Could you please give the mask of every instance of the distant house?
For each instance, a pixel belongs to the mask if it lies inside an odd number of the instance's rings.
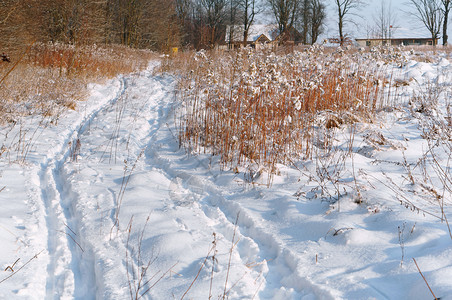
[[[269,25],[254,25],[250,26],[248,33],[246,44],[254,47],[258,47],[262,44],[266,44],[274,42],[279,34],[278,26],[273,24]],[[237,47],[243,45],[244,33],[244,25],[228,25],[226,28],[225,43],[231,47]]]
[[[278,25],[274,24],[268,25],[254,25],[250,26],[247,39],[246,44],[252,47],[257,48],[264,44],[269,44],[276,45],[284,40],[284,42],[293,43],[297,44],[300,38],[300,34],[294,29],[290,31],[290,37],[283,37],[279,31]],[[244,25],[228,25],[226,29],[225,40],[225,44],[233,48],[239,47],[243,45],[244,33]]]
[[[431,38],[390,38],[392,39],[384,38],[370,38],[366,39],[356,39],[356,42],[361,46],[367,46],[390,45],[394,46],[403,45],[407,46],[412,45],[420,46],[427,45],[433,45],[433,39]],[[435,44],[438,44],[438,39],[436,39]]]

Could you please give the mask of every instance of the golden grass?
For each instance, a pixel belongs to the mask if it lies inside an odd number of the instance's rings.
[[[151,58],[156,58],[156,54],[150,51],[133,49],[124,46],[116,45],[105,47],[100,47],[95,45],[75,47],[71,45],[55,44],[38,44],[33,46],[31,52],[28,57],[28,62],[36,66],[58,70],[61,74],[66,73],[67,76],[74,75],[88,79],[111,78],[119,74],[130,73],[145,68]]]
[[[0,85],[0,123],[14,122],[19,116],[39,114],[46,116],[55,116],[67,109],[76,109],[77,102],[85,99],[87,95],[87,82],[97,82],[123,74],[134,72],[146,68],[150,59],[157,58],[157,54],[144,50],[136,50],[121,46],[111,46],[107,47],[89,46],[76,47],[71,45],[55,44],[35,44],[28,50],[23,58],[19,55],[11,56],[11,63],[0,63],[0,77],[2,81]]]
[[[277,163],[288,164],[295,157],[311,157],[314,145],[319,146],[319,139],[325,148],[328,143],[328,139],[317,137],[314,131],[314,127],[330,128],[339,127],[344,123],[352,123],[365,120],[379,107],[383,89],[383,66],[377,65],[370,57],[375,54],[368,53],[364,54],[354,51],[350,53],[340,50],[324,52],[321,47],[313,47],[301,52],[277,55],[269,50],[257,51],[247,49],[223,54],[202,52],[195,53],[188,62],[186,57],[167,62],[187,71],[181,74],[180,98],[184,101],[179,113],[180,139],[181,145],[195,151],[207,151],[220,156],[224,167],[228,166],[235,169],[239,166],[258,165],[269,173],[275,173]]]

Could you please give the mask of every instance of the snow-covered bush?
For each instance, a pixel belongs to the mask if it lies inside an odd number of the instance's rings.
[[[330,128],[339,126],[344,123],[357,121],[368,117],[379,105],[379,98],[384,85],[380,84],[383,65],[373,59],[369,59],[369,53],[364,54],[338,49],[333,52],[324,50],[321,46],[314,46],[304,51],[281,55],[277,55],[269,49],[258,51],[248,48],[211,57],[210,53],[200,52],[194,54],[192,68],[182,75],[180,94],[183,103],[180,110],[180,138],[183,145],[196,151],[207,150],[220,156],[225,167],[235,168],[242,166],[258,165],[269,173],[276,173],[276,163],[289,163],[294,156],[311,157],[314,136],[312,132],[317,125]]]
[[[39,114],[47,117],[50,116],[56,120],[61,113],[68,109],[75,109],[78,101],[85,99],[87,83],[99,81],[114,77],[120,74],[130,73],[147,67],[150,58],[157,56],[149,51],[141,50],[135,50],[120,46],[100,47],[95,45],[87,46],[79,46],[60,44],[44,44],[38,43],[27,49],[23,57],[11,56],[11,63],[0,64],[0,124],[8,122],[13,123],[21,116]]]

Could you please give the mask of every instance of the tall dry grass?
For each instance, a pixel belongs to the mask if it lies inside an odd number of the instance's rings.
[[[224,167],[236,168],[240,166],[257,166],[270,173],[276,172],[276,165],[280,163],[287,164],[295,157],[311,157],[314,147],[328,147],[328,138],[316,135],[314,129],[318,127],[328,128],[339,127],[344,123],[351,123],[370,120],[373,112],[380,107],[385,83],[385,64],[377,64],[375,57],[380,56],[386,60],[390,58],[397,59],[397,55],[388,53],[362,53],[355,51],[348,52],[339,48],[334,51],[324,51],[322,47],[312,47],[302,52],[277,55],[268,49],[257,51],[246,49],[237,52],[209,53],[202,51],[194,54],[190,60],[171,62],[179,68],[186,68],[186,72],[181,74],[180,97],[183,101],[179,114],[180,138],[181,144],[195,151],[207,151],[220,156]]]
[[[45,116],[55,116],[68,109],[76,109],[77,102],[85,99],[87,95],[87,84],[91,82],[98,82],[122,74],[129,73],[146,68],[151,58],[157,58],[156,54],[145,50],[136,50],[121,46],[100,47],[95,45],[89,46],[79,46],[59,44],[34,44],[22,54],[11,56],[11,63],[0,62],[0,124],[11,122],[22,116],[39,114]]]
[[[69,77],[75,76],[90,80],[102,78],[112,78],[119,74],[130,73],[145,68],[151,58],[157,58],[157,54],[146,50],[134,49],[119,45],[113,45],[106,47],[101,47],[96,45],[84,46],[79,46],[60,44],[35,44],[28,56],[28,62],[35,66],[46,68],[50,68]]]

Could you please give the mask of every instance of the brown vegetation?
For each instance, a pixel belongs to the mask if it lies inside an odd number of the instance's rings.
[[[188,68],[181,85],[180,96],[184,103],[180,111],[179,123],[181,144],[195,151],[208,151],[221,156],[222,164],[232,168],[257,165],[271,173],[276,172],[276,164],[280,163],[289,164],[294,156],[312,157],[313,145],[328,147],[327,135],[319,137],[314,127],[327,128],[339,127],[343,124],[356,122],[362,119],[370,121],[372,112],[379,108],[381,93],[384,86],[381,82],[382,70],[366,56],[358,53],[348,54],[341,50],[326,54],[317,46],[304,51],[285,55],[278,55],[266,50],[260,52],[247,49],[218,56],[204,52],[197,52],[191,61],[184,61]]]
[[[112,78],[120,74],[129,73],[147,67],[149,59],[157,55],[145,50],[135,50],[122,46],[107,47],[87,46],[77,46],[58,44],[46,44],[36,43],[20,56],[11,57],[13,63],[0,63],[0,123],[13,122],[20,116],[38,114],[45,116],[56,116],[67,109],[75,109],[77,101],[84,100],[87,92],[86,87],[88,82],[94,82],[108,78]]]
[[[1,38],[0,45],[0,51],[8,53],[12,56],[23,51],[26,47],[36,41],[45,43],[50,42],[68,43],[73,45],[114,44],[119,44],[137,48],[150,48],[154,50],[166,50],[178,44],[178,32],[175,8],[171,3],[164,3],[160,0],[147,1],[143,0],[130,1],[114,0],[100,1],[78,0],[57,0],[53,1],[33,0],[5,0],[0,3],[0,34]]]

